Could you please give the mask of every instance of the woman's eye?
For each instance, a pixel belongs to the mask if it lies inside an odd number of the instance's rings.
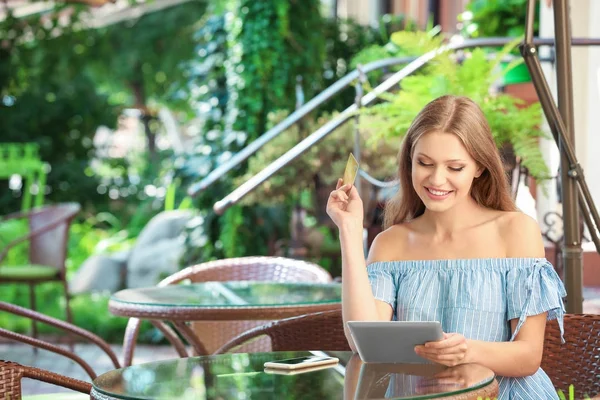
[[[463,167],[449,167],[449,169],[455,172],[459,172],[463,170],[465,168]]]
[[[423,166],[428,167],[432,166],[432,164],[428,164],[424,162],[419,160],[418,163],[419,165]]]

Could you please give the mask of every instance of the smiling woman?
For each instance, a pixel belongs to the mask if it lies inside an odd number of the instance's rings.
[[[449,366],[473,363],[482,365],[494,371],[498,378],[500,399],[531,398],[558,399],[552,383],[540,366],[543,350],[544,331],[547,319],[557,319],[562,330],[564,286],[550,263],[544,259],[544,249],[540,231],[535,221],[518,211],[510,195],[507,179],[488,124],[479,106],[466,97],[443,96],[427,104],[410,125],[398,156],[400,190],[386,206],[384,222],[386,230],[375,238],[366,262],[362,248],[363,207],[355,186],[340,184],[330,195],[327,212],[339,228],[342,253],[342,305],[344,321],[394,320],[403,321],[440,321],[444,332],[443,339],[416,346],[415,351],[420,357]],[[351,348],[355,349],[351,335],[345,332]]]
[[[470,100],[464,97],[444,96],[429,103],[414,120],[404,139],[398,158],[401,189],[398,193],[386,206],[384,222],[385,227],[410,220],[423,214],[428,205],[428,200],[444,200],[452,195],[453,199],[471,197],[482,206],[503,211],[515,211],[516,207],[510,195],[508,183],[499,153],[492,137],[489,126],[480,108]],[[432,204],[434,211],[440,211],[451,206],[450,201],[443,204]],[[459,185],[454,188],[448,187],[453,184]],[[498,190],[489,191],[492,187]],[[437,191],[437,195],[431,191]]]

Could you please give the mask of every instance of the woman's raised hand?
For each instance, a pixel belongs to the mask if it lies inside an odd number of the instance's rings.
[[[327,202],[327,213],[336,225],[340,228],[347,223],[351,223],[355,224],[359,222],[362,229],[363,215],[363,204],[361,199],[355,186],[351,184],[343,185],[342,187],[342,179],[338,179],[336,190],[332,191]]]

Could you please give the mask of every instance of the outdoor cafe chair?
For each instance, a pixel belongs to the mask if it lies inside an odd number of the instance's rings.
[[[333,280],[328,272],[316,264],[305,261],[280,257],[261,257],[246,257],[225,259],[207,262],[188,267],[162,280],[157,286],[175,285],[184,281],[196,282],[221,281],[260,281],[329,283]],[[199,339],[205,347],[209,354],[234,337],[254,327],[262,325],[268,321],[245,320],[247,321],[196,321],[192,323],[192,328]],[[131,366],[139,329],[140,320],[136,318],[131,318],[128,323],[124,339],[124,366]],[[167,339],[178,349],[182,346],[173,330],[168,325],[154,320],[154,325],[161,330]],[[246,347],[245,352],[251,352],[264,351],[270,344],[265,341],[257,341]]]
[[[0,264],[6,258],[12,248],[21,243],[29,242],[29,255],[28,264],[22,265],[0,265],[0,284],[13,283],[29,285],[30,303],[30,308],[36,311],[35,286],[45,282],[57,281],[62,283],[66,300],[66,320],[72,323],[72,318],[69,301],[68,285],[66,278],[66,261],[68,245],[68,235],[71,222],[80,210],[80,205],[76,203],[65,203],[41,207],[27,211],[14,213],[0,218],[0,223],[17,219],[28,219],[29,232],[17,238],[10,238],[0,237],[0,241],[11,240],[7,243],[3,243],[0,252]],[[37,328],[34,320],[32,326],[33,337],[37,337]]]
[[[91,383],[75,379],[49,371],[29,366],[25,366],[13,361],[5,360],[0,358],[0,399],[20,400],[22,395],[21,384],[21,378],[28,378],[45,382],[67,388],[89,395],[91,388]],[[47,324],[85,339],[97,345],[110,359],[115,368],[120,368],[118,358],[107,343],[95,334],[71,324],[25,308],[4,302],[0,302],[0,312],[5,312]],[[75,353],[52,343],[0,328],[0,337],[16,341],[65,356],[81,366],[92,380],[96,378],[97,374],[89,364]]]
[[[309,314],[271,322],[263,326],[257,327],[243,333],[222,346],[213,354],[219,354],[231,352],[239,352],[240,346],[265,336],[270,339],[271,348],[266,351],[308,351],[312,350],[329,351],[351,351],[345,336],[341,310],[335,310]]]
[[[541,367],[548,375],[556,388],[561,390],[568,396],[569,386],[573,384],[577,398],[583,398],[584,394],[596,399],[600,399],[600,315],[590,314],[566,314],[564,318],[564,335],[565,343],[561,343],[558,323],[554,320],[547,323],[545,335],[544,350]]]

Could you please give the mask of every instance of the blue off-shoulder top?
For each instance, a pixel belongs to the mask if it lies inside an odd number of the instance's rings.
[[[566,294],[564,285],[551,264],[545,258],[486,258],[482,259],[463,259],[374,262],[368,265],[367,270],[374,297],[391,305],[395,321],[440,321],[445,332],[462,334],[468,339],[497,342],[514,340],[527,317],[547,312],[547,320],[558,319],[562,340],[564,308],[562,299]],[[499,399],[558,399],[554,386],[545,372],[540,368],[534,375],[518,378],[498,377],[499,389]],[[515,332],[511,334],[510,320],[519,320]]]

